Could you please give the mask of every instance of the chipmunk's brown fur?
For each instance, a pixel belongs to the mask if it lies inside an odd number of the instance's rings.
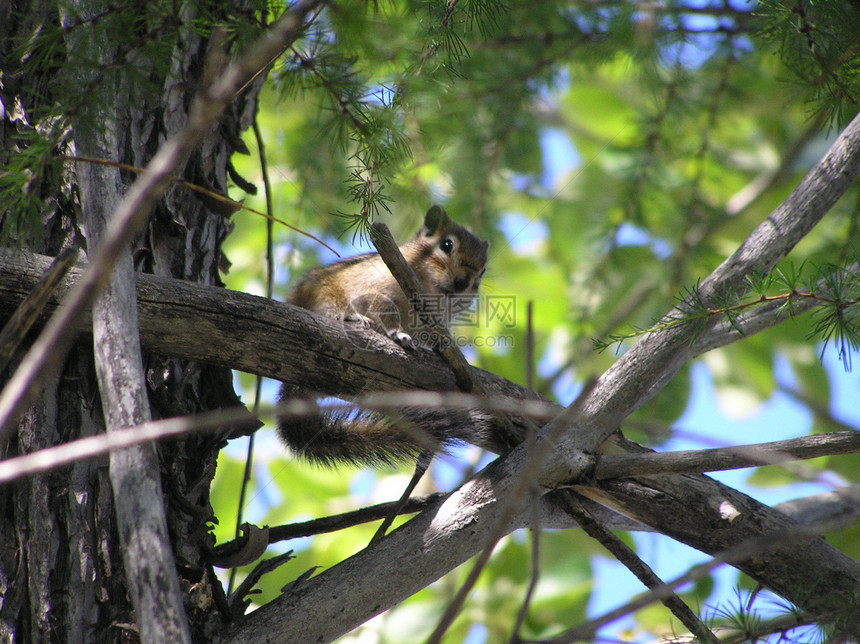
[[[475,436],[476,423],[451,422],[438,412],[403,410],[402,415],[412,424],[427,434],[424,440],[413,431],[398,430],[391,421],[377,415],[360,414],[356,417],[321,415],[311,418],[281,420],[278,427],[281,438],[293,452],[314,462],[330,465],[342,462],[376,465],[410,459],[427,450],[429,443],[441,446],[453,440],[487,443],[486,437]],[[302,278],[289,297],[290,303],[333,318],[362,323],[387,334],[407,346],[428,346],[429,335],[414,312],[411,304],[377,253],[369,253],[312,270]],[[486,267],[488,244],[451,220],[441,207],[433,206],[426,213],[423,226],[413,239],[400,247],[400,251],[416,275],[425,294],[434,299],[433,315],[441,315],[445,325],[463,304],[463,299],[450,296],[475,295]],[[318,397],[301,387],[284,384],[281,391],[281,399]]]
[[[333,318],[360,322],[384,332],[403,343],[412,341],[421,346],[425,346],[426,333],[398,284],[376,252],[345,259],[329,266],[313,269],[302,278],[289,297],[289,303]],[[442,208],[434,205],[425,216],[424,225],[412,240],[400,246],[401,253],[416,275],[424,293],[435,300],[434,312],[443,315],[446,325],[458,301],[450,301],[449,295],[472,295],[477,292],[487,260],[488,242],[480,240],[465,228],[453,222]]]

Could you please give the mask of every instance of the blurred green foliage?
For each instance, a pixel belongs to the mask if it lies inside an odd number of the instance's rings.
[[[339,2],[326,9],[303,37],[273,68],[258,114],[276,216],[342,247],[346,255],[361,251],[340,213],[361,224],[371,215],[389,224],[400,241],[414,234],[428,205],[442,202],[455,219],[492,242],[483,293],[516,300],[516,326],[497,318],[459,332],[475,340],[468,354],[475,364],[521,384],[526,380],[525,303],[533,302],[537,390],[568,405],[580,383],[603,372],[616,358],[615,350],[593,351],[592,340],[648,327],[744,240],[820,157],[841,126],[856,113],[860,87],[860,11],[855,3],[788,3],[591,1],[585,2]],[[836,427],[828,415],[830,388],[808,314],[704,357],[721,402],[740,413],[769,400],[783,385],[775,367],[778,357],[787,363],[797,398],[813,412],[813,432]],[[316,469],[295,461],[269,442],[259,452],[248,512],[255,523],[276,525],[346,511],[380,498],[396,499],[406,481],[401,477]],[[541,537],[541,577],[524,626],[523,637],[547,637],[582,618],[592,592],[591,558],[598,549],[579,532],[544,532]],[[336,259],[329,251],[282,227],[274,226],[274,275],[266,275],[264,219],[240,211],[225,249],[233,265],[225,279],[231,288],[264,294],[269,277],[280,300],[304,269]],[[503,541],[446,641],[463,641],[476,627],[488,643],[507,640],[531,570],[528,537],[518,532]],[[813,272],[828,262],[842,267],[855,257],[860,193],[855,187],[789,257],[792,265]],[[459,569],[367,626],[381,642],[416,642],[429,633],[464,574]],[[260,583],[260,604],[275,597],[284,583],[314,566],[331,566],[367,545],[372,525],[292,543],[298,558]],[[630,418],[626,433],[655,446],[669,439],[692,394],[689,369],[683,369],[664,391]],[[220,520],[218,540],[232,537],[241,454],[233,449],[224,453],[212,497]],[[448,490],[480,455],[466,450],[460,462],[433,467],[433,482]],[[250,132],[245,139],[253,154],[233,161],[238,172],[262,189],[258,142]],[[847,481],[858,482],[858,458],[844,456],[812,462],[810,468],[835,468]],[[668,613],[657,605],[639,615],[641,628],[655,633],[668,623]],[[788,485],[799,475],[767,467],[752,478],[758,484]],[[695,606],[706,602],[714,586],[708,578],[690,591]],[[860,542],[841,535],[838,545],[855,558],[860,556]],[[235,189],[233,196],[264,211],[263,195],[247,196]],[[511,344],[490,346],[477,338],[510,336]],[[244,375],[238,379],[249,400],[254,382]],[[809,429],[798,419],[797,436]]]

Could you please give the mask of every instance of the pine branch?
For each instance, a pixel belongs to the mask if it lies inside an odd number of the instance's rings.
[[[389,211],[388,204],[391,200],[385,191],[389,175],[400,161],[412,155],[401,125],[397,124],[396,113],[398,99],[395,92],[383,88],[370,91],[355,67],[355,60],[342,56],[327,44],[315,42],[309,52],[302,52],[296,45],[292,46],[293,60],[279,78],[283,84],[296,83],[303,89],[321,88],[330,102],[331,118],[325,128],[344,149],[351,148],[350,160],[353,164],[347,181],[350,200],[359,204],[359,214],[334,213],[347,221],[347,230],[354,228],[361,237],[369,232],[369,222],[383,210]]]
[[[806,290],[800,290],[800,282],[805,278],[797,270],[777,271],[767,276],[746,278],[750,289],[759,294],[744,301],[735,301],[736,294],[725,295],[726,304],[718,308],[707,306],[698,298],[697,289],[688,289],[685,299],[679,297],[679,311],[668,316],[653,326],[624,334],[610,334],[607,340],[593,339],[593,346],[600,351],[631,339],[681,326],[723,319],[723,323],[702,338],[695,339],[698,354],[725,342],[719,337],[723,333],[737,337],[748,335],[773,324],[773,318],[793,317],[811,310],[823,311],[821,317],[813,324],[810,337],[822,340],[825,347],[833,338],[838,346],[840,358],[848,358],[847,346],[856,347],[860,342],[860,332],[854,322],[854,310],[860,303],[860,297],[855,295],[860,287],[860,266],[856,263],[846,267],[826,267],[815,269],[820,278]],[[775,285],[781,286],[787,290],[774,296],[763,293]]]
[[[860,84],[857,79],[856,68],[860,53],[858,46],[860,27],[857,8],[847,3],[820,3],[804,0],[788,3],[770,0],[760,2],[760,15],[765,26],[761,34],[776,45],[787,69],[794,73],[804,89],[817,102],[817,110],[831,118],[841,119],[854,114],[860,101]]]

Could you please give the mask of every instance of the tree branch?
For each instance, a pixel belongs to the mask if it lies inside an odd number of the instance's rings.
[[[860,113],[838,137],[824,157],[765,221],[754,230],[741,246],[700,284],[697,295],[708,308],[718,308],[719,296],[727,293],[740,294],[749,290],[745,280],[748,275],[765,274],[793,248],[826,214],[847,189],[860,172]],[[685,363],[694,356],[692,341],[708,334],[717,322],[713,320],[700,325],[682,325],[643,337],[601,376],[584,405],[581,414],[563,413],[543,430],[550,436],[560,424],[568,430],[564,439],[566,449],[594,451],[621,423],[623,419],[657,394]],[[666,316],[683,316],[683,312],[676,308]],[[555,452],[560,456],[567,450],[563,448]],[[560,465],[549,463],[548,469]]]
[[[103,274],[90,297],[80,299],[82,305],[92,303],[94,362],[106,432],[113,433],[152,420],[139,344],[134,271],[130,242],[132,234],[142,227],[149,213],[149,204],[144,205],[113,235],[123,243],[103,252],[107,224],[122,202],[122,181],[118,168],[100,165],[81,165],[76,168],[82,222],[86,231],[89,253],[104,258]],[[171,641],[190,644],[191,636],[170,541],[159,464],[152,443],[113,451],[109,455],[109,473],[125,576],[141,641],[147,643]],[[128,88],[118,83],[109,100],[88,102],[71,116],[76,148],[86,155],[101,158],[115,158],[121,154],[120,127],[116,115],[128,112]],[[109,40],[97,32],[70,30],[65,35],[70,59],[81,83],[88,86],[97,80],[97,72],[83,62],[90,60],[104,61],[114,55]],[[80,0],[69,7],[87,20],[92,18],[93,4]]]
[[[585,532],[603,546],[650,590],[665,587],[664,583],[645,562],[640,559],[632,549],[593,518],[575,496],[571,495],[564,504],[565,509],[575,518]],[[697,637],[697,641],[719,644],[719,640],[678,596],[675,592],[670,590],[659,600]]]
[[[454,392],[457,385],[442,359],[430,353],[410,354],[382,335],[349,328],[295,307],[246,294],[139,274],[138,295],[142,345],[147,351],[226,366],[291,382],[309,383],[323,393],[351,395],[372,389],[394,391],[412,387]],[[294,618],[293,607],[318,617],[313,623],[298,623],[296,635],[329,621],[331,637],[355,626],[432,582],[482,548],[483,521],[475,533],[458,534],[495,504],[491,475],[485,470],[431,514],[418,516],[355,561],[351,559],[305,583],[301,596],[276,601],[271,607],[273,623],[283,628],[276,615],[282,610],[284,623]],[[601,481],[602,501],[630,516],[642,518],[670,536],[705,551],[717,552],[744,538],[786,525],[785,517],[705,477],[685,475],[668,477],[649,477],[641,482]],[[738,566],[778,592],[789,586],[811,588],[825,575],[834,581],[827,592],[837,596],[860,576],[855,563],[823,542],[811,541],[802,548],[790,543]],[[0,250],[0,302],[10,308],[20,302],[47,266],[49,258]],[[339,630],[311,595],[319,588],[334,590],[333,601],[342,601],[345,593],[363,593],[362,610],[340,622]],[[536,394],[474,367],[471,374],[491,396],[508,396],[525,401],[541,400]],[[416,544],[425,544],[424,555],[408,575],[376,576],[393,557],[410,559]],[[258,611],[235,627],[237,635],[255,630],[265,614]],[[544,515],[544,526],[561,527],[573,525],[555,512]],[[74,267],[58,290],[63,294],[80,278],[81,270]],[[723,502],[736,508],[741,520],[725,520],[718,509]],[[528,524],[529,513],[514,516],[507,529]],[[851,510],[836,510],[837,517],[851,517]],[[779,566],[780,561],[793,561],[789,572]],[[622,449],[642,451],[625,442]],[[357,351],[355,346],[370,346],[368,351]],[[360,577],[367,582],[353,584]]]
[[[214,287],[140,274],[138,278],[138,305],[142,348],[152,353],[205,362],[308,387],[327,395],[356,396],[369,391],[399,391],[413,389],[453,392],[458,390],[453,375],[441,358],[429,352],[408,352],[384,335],[355,326],[345,325],[297,307],[263,298]],[[50,263],[51,258],[0,248],[0,302],[11,309],[18,305]],[[471,368],[471,376],[491,398],[507,397],[549,405],[553,414],[560,408],[537,395],[480,369]],[[58,298],[66,295],[83,276],[83,268],[75,267],[58,288]],[[515,414],[510,415],[518,443],[526,434],[526,423]],[[74,328],[81,334],[88,334],[91,317],[85,315]],[[46,313],[53,313],[57,306],[55,299],[46,308]]]
[[[730,344],[769,328],[787,319],[804,314],[820,306],[820,302],[813,298],[797,298],[788,303],[778,300],[767,302],[742,313],[730,322],[726,320],[720,321],[711,329],[694,340],[691,349],[692,354],[697,356],[716,348]],[[827,279],[820,279],[809,292],[818,293],[829,297],[838,295],[830,292]],[[855,262],[844,268],[837,268],[856,277],[860,276],[860,265]]]
[[[637,477],[663,474],[696,473],[718,471],[784,463],[791,461],[816,458],[822,456],[860,452],[860,431],[846,431],[836,433],[822,434],[775,442],[709,449],[641,454],[616,454],[599,456],[593,476],[599,480],[626,477]]]
[[[432,315],[428,315],[423,309],[426,297],[415,274],[404,258],[385,224],[378,222],[371,225],[372,234],[371,239],[379,254],[400,287],[404,295],[415,307],[415,313],[433,336],[433,343],[439,347],[439,351],[452,370],[458,387],[461,391],[472,392],[474,385],[470,373],[470,368],[462,353],[453,341],[449,330],[437,321]]]
[[[40,382],[47,372],[56,369],[66,354],[72,340],[68,330],[74,328],[95,297],[105,286],[116,258],[147,221],[151,207],[170,183],[175,172],[182,167],[197,144],[237,92],[272,61],[301,31],[305,17],[321,0],[304,0],[283,15],[246,53],[234,62],[193,103],[186,126],[165,143],[147,166],[147,171],[134,182],[113,214],[98,252],[93,257],[86,273],[34,343],[0,395],[0,438],[5,436],[38,390]]]
[[[4,326],[0,335],[0,372],[5,370],[14,352],[36,321],[62,279],[71,268],[78,255],[78,249],[66,249],[53,262]]]

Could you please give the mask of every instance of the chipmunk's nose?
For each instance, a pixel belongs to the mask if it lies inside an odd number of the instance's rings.
[[[455,291],[459,293],[469,290],[472,280],[471,276],[467,275],[462,275],[455,278],[454,283],[454,287]]]

